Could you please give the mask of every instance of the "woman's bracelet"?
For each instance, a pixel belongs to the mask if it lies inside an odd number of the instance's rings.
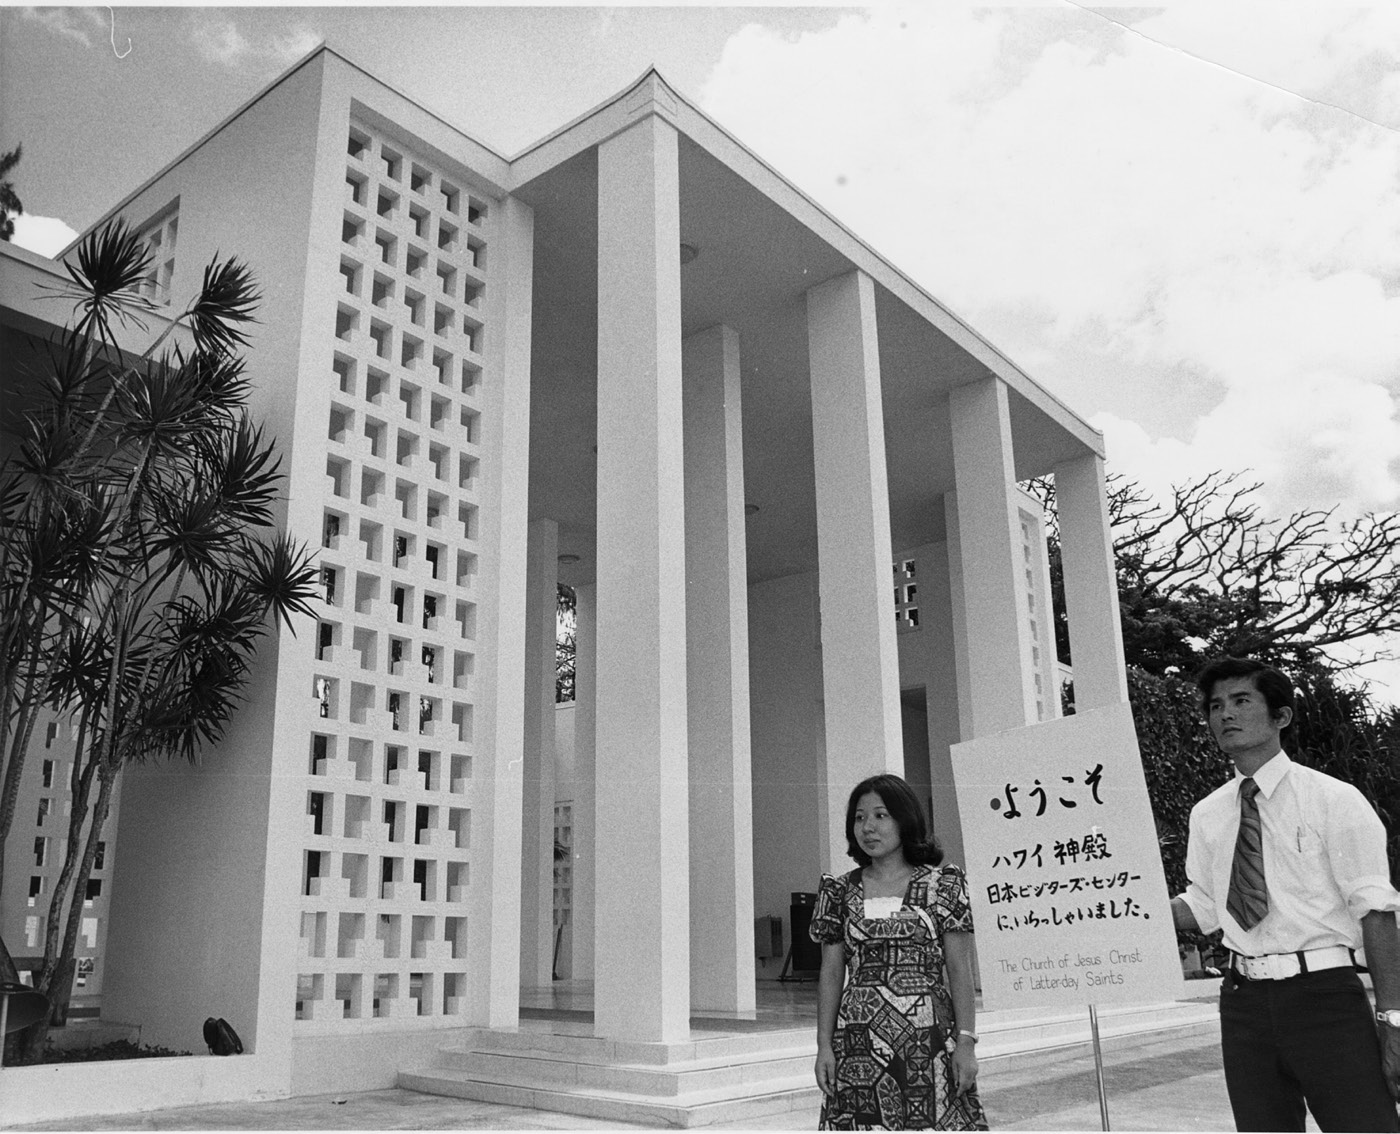
[[[975,1044],[978,1042],[979,1038],[975,1032],[965,1029],[960,1029],[958,1033],[959,1037],[967,1037]]]

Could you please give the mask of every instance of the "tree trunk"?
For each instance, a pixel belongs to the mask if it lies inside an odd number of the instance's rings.
[[[53,1007],[53,1023],[60,1025],[66,1023],[76,965],[76,946],[82,919],[87,887],[92,871],[97,849],[109,811],[120,765],[110,757],[103,764],[99,775],[100,787],[92,818],[87,840],[69,904],[69,913],[54,979],[47,992]]]
[[[61,944],[54,950],[60,897],[56,893],[50,904],[49,922],[44,961],[35,983],[38,990],[49,998],[53,1011],[23,1032],[20,1058],[25,1061],[36,1061],[42,1056],[51,1026],[63,1026],[66,1022],[76,964],[75,954],[87,883],[90,877],[97,848],[110,807],[118,766],[114,758],[103,759],[99,774],[100,787],[83,853],[73,882]],[[75,799],[71,823],[81,825],[82,819]],[[94,755],[93,763],[101,757]]]
[[[77,747],[70,787],[71,810],[63,864],[50,896],[45,927],[45,944],[41,970],[41,981],[54,971],[60,951],[60,928],[64,909],[82,858],[82,830],[88,817],[91,787],[100,757],[99,753],[90,753],[83,764],[84,746],[81,742],[87,735],[87,717],[85,713],[80,731],[80,743]]]
[[[43,700],[48,694],[49,679],[46,675],[40,683],[39,691],[35,689],[42,652],[41,645],[36,643],[29,664],[29,671],[24,680],[25,691],[18,699],[17,725],[10,737],[10,749],[0,794],[0,890],[4,887],[5,851],[17,804],[22,773],[33,732]]]
[[[51,1011],[47,1022],[50,1027],[66,1027],[71,995],[77,964],[76,957],[72,955],[65,955],[58,960],[48,993],[51,1004]]]

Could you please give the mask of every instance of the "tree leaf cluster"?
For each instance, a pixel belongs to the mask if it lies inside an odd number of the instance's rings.
[[[196,762],[202,750],[218,741],[241,703],[258,643],[277,622],[312,613],[316,576],[309,551],[275,528],[281,474],[273,440],[246,414],[248,384],[237,348],[244,345],[259,295],[245,263],[218,259],[205,270],[201,290],[138,355],[117,341],[139,336],[160,312],[141,290],[150,272],[150,254],[144,242],[119,219],[86,236],[67,265],[68,282],[57,290],[73,304],[74,321],[26,360],[10,360],[9,387],[33,391],[0,474],[0,788],[0,878],[24,763],[41,715],[54,712],[68,721],[77,739],[63,867],[50,899],[38,988],[54,1001],[61,1021],[71,982],[82,902],[118,774],[128,763],[162,759]],[[36,1025],[25,1044],[41,1051],[44,1025]]]
[[[1362,687],[1346,681],[1348,669],[1383,652],[1360,648],[1400,627],[1400,517],[1386,512],[1341,522],[1333,510],[1302,510],[1278,520],[1266,517],[1258,500],[1259,484],[1219,471],[1174,488],[1169,501],[1155,501],[1131,481],[1109,477],[1108,500],[1130,700],[1169,890],[1174,894],[1186,887],[1185,858],[1191,807],[1232,775],[1230,761],[1217,749],[1202,714],[1193,676],[1213,657],[1254,656],[1282,669],[1295,681],[1296,716],[1283,741],[1292,758],[1355,785],[1375,807],[1386,828],[1392,874],[1400,867],[1400,710],[1377,708]],[[1045,508],[1059,658],[1072,663],[1063,588],[1053,481],[1037,479],[1027,486]],[[1334,647],[1351,646],[1354,655],[1339,660]],[[1066,690],[1066,708],[1073,707],[1072,686]],[[1198,935],[1184,935],[1191,943],[1204,944]]]

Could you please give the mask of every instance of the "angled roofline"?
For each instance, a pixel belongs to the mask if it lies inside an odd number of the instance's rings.
[[[510,158],[512,189],[516,189],[567,160],[621,132],[647,113],[656,113],[670,121],[676,129],[794,217],[988,369],[1099,456],[1105,455],[1103,434],[1036,381],[969,324],[911,278],[806,193],[668,83],[654,64],[629,86]],[[650,108],[638,105],[628,110],[628,100],[651,80],[653,88]]]
[[[652,75],[669,91],[675,91],[653,63],[636,80],[620,89],[617,93],[603,100],[588,110],[581,113],[566,123],[524,147],[508,159],[512,166],[589,120],[599,115],[615,104],[625,99],[627,95],[638,88]]]
[[[118,214],[147,189],[202,148],[212,139],[323,54],[333,57],[371,82],[384,89],[487,153],[508,169],[508,160],[497,150],[481,142],[401,91],[380,79],[340,50],[321,40],[298,60],[253,95],[107,210],[55,256],[54,260],[62,260],[79,244],[84,237]]]
[[[1103,436],[978,332],[811,197],[673,87],[653,64],[631,84],[508,158],[382,80],[342,52],[321,42],[100,216],[54,258],[59,261],[71,253],[84,236],[126,208],[137,197],[322,54],[329,55],[501,163],[505,192],[513,192],[551,169],[618,134],[649,114],[658,114],[706,152],[813,231],[853,265],[871,277],[1099,456],[1104,454]]]

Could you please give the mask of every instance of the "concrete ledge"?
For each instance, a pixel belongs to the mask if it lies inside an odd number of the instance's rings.
[[[350,1034],[313,1034],[293,1037],[289,1092],[294,1095],[387,1089],[395,1086],[400,1066],[430,1064],[444,1047],[451,1049],[469,1041],[480,1030],[475,1028],[435,1029],[400,1031],[378,1029]]]
[[[276,1067],[270,1058],[249,1054],[228,1057],[198,1056],[32,1065],[0,1069],[0,1126],[60,1120],[93,1115],[130,1113],[177,1106],[284,1098],[290,1094],[285,1067]]]

